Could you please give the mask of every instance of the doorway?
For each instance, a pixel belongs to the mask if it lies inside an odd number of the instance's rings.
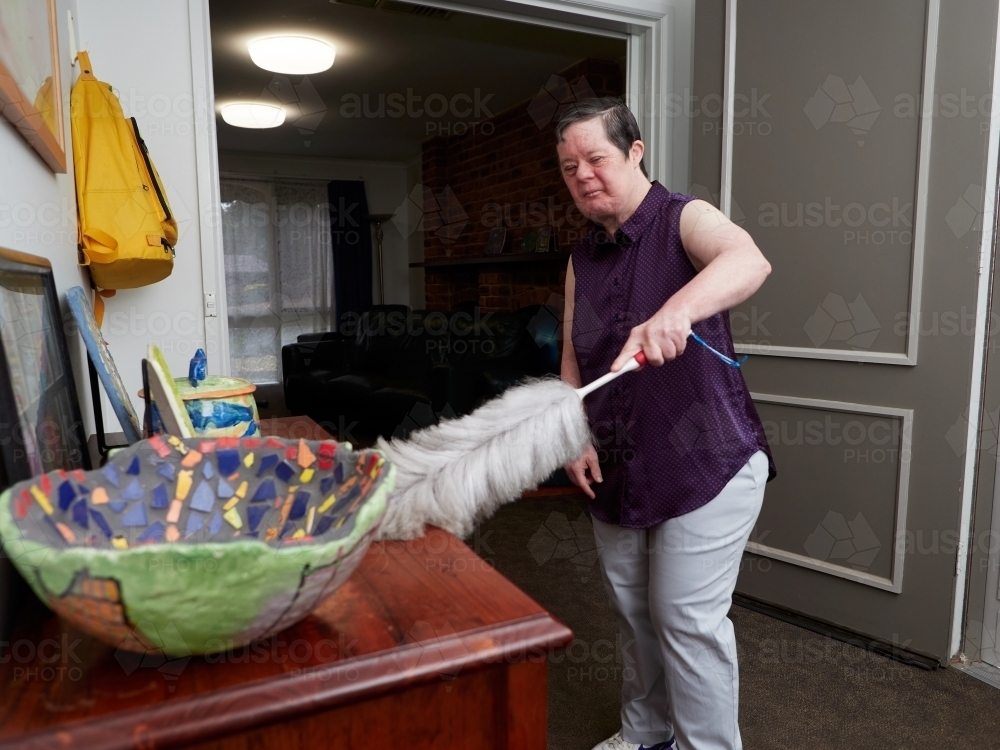
[[[470,28],[478,17],[480,32],[507,22],[508,32],[478,41],[484,53],[503,48],[529,50],[547,37],[586,35],[595,40],[594,50],[617,44],[621,49],[622,84],[627,101],[640,116],[649,149],[651,173],[673,189],[687,189],[690,157],[688,118],[667,116],[668,101],[690,88],[693,17],[693,2],[661,3],[631,9],[616,3],[599,3],[585,12],[570,2],[553,2],[545,8],[509,3],[482,2],[409,4],[365,2],[300,3],[299,33],[307,33],[324,14],[352,14],[377,26],[377,19],[423,25],[441,42],[438,57],[461,47],[440,30],[454,19]],[[260,159],[252,138],[238,138],[226,144],[241,163],[235,171],[216,134],[226,127],[218,112],[225,97],[235,92],[215,91],[217,79],[228,63],[219,60],[220,71],[213,72],[216,14],[225,12],[230,3],[205,1],[192,4],[192,38],[204,41],[193,49],[195,85],[204,84],[206,120],[204,130],[197,133],[199,192],[213,203],[220,203],[219,180],[222,172],[261,172],[270,177],[300,176],[313,167],[312,178],[329,179],[331,168],[316,170],[317,159],[301,152],[319,153],[311,125],[316,113],[308,106],[308,92],[292,89],[285,96],[302,97],[295,122],[285,129],[289,136],[278,164]],[[222,228],[218,222],[202,230],[203,289],[217,312],[206,319],[207,344],[220,355],[220,370],[231,370]],[[408,240],[405,247],[388,248],[399,240],[389,227],[382,227],[385,241],[381,291],[378,286],[378,263],[374,261],[373,300],[377,302],[383,289],[384,301],[418,299],[424,282],[406,263],[421,260],[416,240]],[[338,118],[340,106],[358,104],[361,115],[353,123],[360,142],[367,139],[370,145],[391,123],[389,94],[405,94],[405,90],[368,90],[368,111],[377,117],[365,117],[365,89],[340,91],[335,102]],[[381,74],[398,52],[391,49],[367,60],[373,75]],[[220,57],[244,54],[245,39],[229,39]],[[358,178],[357,171],[343,157],[331,156],[342,163],[334,178]],[[268,87],[266,82],[235,91],[237,96],[256,98]],[[420,180],[419,170],[411,160],[402,179],[411,187]],[[534,52],[548,52],[552,72],[557,74],[558,43]],[[439,135],[446,134],[457,118],[447,116],[434,121]],[[370,51],[345,45],[344,62]],[[474,90],[471,102],[458,101],[460,113],[476,105]],[[379,117],[378,94],[385,95],[386,116]],[[359,100],[339,101],[345,94],[358,93]],[[393,214],[399,203],[377,207]],[[545,86],[532,80],[533,97]],[[270,13],[274,7],[262,4],[259,13]],[[439,110],[450,97],[432,102]],[[333,121],[330,107],[325,104],[328,123]],[[494,94],[487,106],[496,107],[498,100]],[[372,230],[372,247],[377,253],[377,241]],[[425,120],[416,124],[425,128],[433,126]],[[368,162],[380,154],[366,153]],[[290,25],[293,14],[283,13]]]
[[[554,156],[553,128],[558,115],[575,101],[595,96],[629,97],[631,33],[521,20],[509,15],[377,0],[292,1],[277,13],[270,2],[232,3],[210,2],[212,62],[219,186],[222,269],[218,269],[219,335],[225,330],[229,373],[257,384],[264,417],[305,414],[352,442],[392,436],[467,412],[521,378],[549,374],[558,361],[556,338],[536,332],[561,316],[563,275],[569,252],[585,225],[565,189]],[[434,331],[452,331],[467,317],[499,316],[500,335],[453,342]],[[372,314],[381,324],[401,315],[405,336],[388,331],[360,342],[355,322]],[[310,44],[329,54],[324,68],[291,74],[290,56]],[[297,40],[273,61],[262,58],[273,41]],[[500,362],[490,353],[512,351]],[[503,379],[489,376],[500,367]]]

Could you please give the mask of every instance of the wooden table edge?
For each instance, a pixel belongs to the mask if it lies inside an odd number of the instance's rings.
[[[27,750],[34,748],[78,747],[90,750],[124,750],[132,748],[170,748],[196,740],[203,741],[373,697],[403,687],[429,682],[435,678],[452,679],[461,672],[504,663],[545,660],[547,649],[563,647],[573,639],[573,631],[545,612],[497,625],[485,626],[445,637],[413,643],[361,657],[353,658],[149,707],[143,707],[0,739],[0,747]]]

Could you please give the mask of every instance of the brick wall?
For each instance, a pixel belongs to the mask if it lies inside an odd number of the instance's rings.
[[[564,104],[589,96],[621,96],[624,90],[623,75],[617,63],[586,59],[553,76],[537,96],[476,125],[466,133],[434,137],[423,144],[423,170],[425,226],[424,259],[483,255],[490,229],[499,225],[507,227],[506,255],[519,245],[524,235],[547,224],[554,226],[559,250],[569,250],[589,227],[574,205],[560,175],[555,151],[554,121]],[[460,303],[474,300],[486,311],[509,311],[528,305],[561,300],[565,279],[565,263],[546,263],[514,268],[497,265],[449,270],[426,268],[426,307],[432,310],[448,310]]]

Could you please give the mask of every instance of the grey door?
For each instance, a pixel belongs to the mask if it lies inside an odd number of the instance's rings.
[[[712,128],[694,125],[693,190],[731,197],[730,215],[752,235],[772,263],[773,274],[755,296],[730,314],[737,347],[753,355],[743,368],[773,449],[779,477],[768,485],[763,509],[743,562],[737,591],[943,660],[948,657],[967,448],[985,163],[990,108],[981,99],[990,93],[996,5],[907,0],[849,1],[756,0],[731,4],[729,39],[735,31],[732,125],[719,120],[720,177],[713,183]],[[696,67],[722,71],[717,56],[726,37],[721,3],[698,3]],[[711,92],[712,81],[702,78],[702,93]],[[711,125],[712,113],[697,115]]]

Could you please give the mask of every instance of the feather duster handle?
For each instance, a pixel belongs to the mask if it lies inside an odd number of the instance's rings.
[[[580,457],[592,438],[581,399],[571,386],[557,379],[541,379],[515,387],[461,419],[450,420],[412,434],[409,440],[378,441],[378,447],[397,468],[396,484],[379,531],[379,538],[408,539],[423,535],[425,524],[440,526],[461,538],[471,533],[476,522],[493,514],[502,505],[517,499],[526,490],[536,487],[558,468]]]

